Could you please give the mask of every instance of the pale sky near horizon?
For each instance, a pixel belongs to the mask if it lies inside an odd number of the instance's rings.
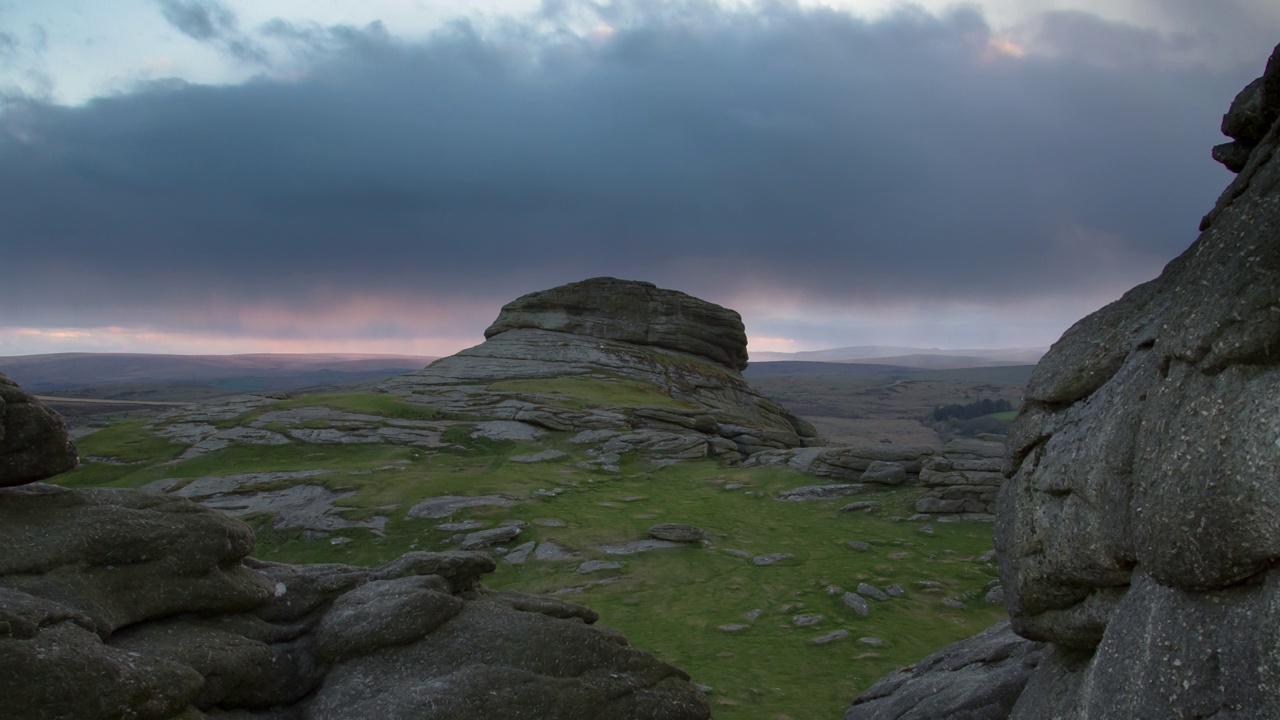
[[[503,303],[528,292],[600,274],[647,280],[740,310],[755,350],[805,350],[855,345],[970,347],[1047,346],[1075,320],[1153,276],[1195,238],[1197,222],[1232,176],[1208,157],[1221,115],[1237,91],[1260,73],[1280,34],[1280,4],[1267,0],[996,0],[965,4],[863,0],[787,3],[369,0],[0,0],[0,356],[52,352],[342,352],[446,354],[476,343]]]

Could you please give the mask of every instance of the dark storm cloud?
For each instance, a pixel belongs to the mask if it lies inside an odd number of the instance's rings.
[[[164,18],[176,29],[195,40],[213,44],[234,57],[245,62],[258,63],[265,62],[267,57],[264,51],[239,31],[237,18],[233,11],[216,0],[157,0]]]
[[[311,60],[300,76],[225,87],[156,85],[74,109],[27,103],[0,116],[0,203],[8,280],[0,289],[0,305],[47,319],[62,312],[109,319],[116,302],[155,316],[214,296],[299,303],[340,292],[486,295],[500,302],[523,292],[601,273],[649,280],[708,295],[775,286],[834,301],[863,297],[1015,302],[1042,293],[1084,292],[1115,276],[1117,264],[1149,272],[1184,248],[1229,175],[1207,159],[1220,115],[1238,89],[1259,73],[1269,48],[1259,48],[1254,65],[1223,69],[1172,61],[1178,40],[1076,14],[1048,17],[1038,31],[1054,51],[1017,58],[997,53],[983,16],[968,8],[937,17],[909,9],[872,23],[833,11],[774,4],[736,13],[698,2],[678,6],[612,5],[598,12],[613,28],[583,39],[554,25],[586,5],[549,5],[543,30],[512,22],[484,29],[461,21],[418,43],[395,39],[380,26],[325,28],[271,22],[263,32]],[[164,15],[191,37],[210,43],[235,38],[235,22],[216,3],[165,0]]]

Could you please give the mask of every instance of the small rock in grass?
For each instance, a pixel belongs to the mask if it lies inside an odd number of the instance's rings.
[[[763,613],[762,609],[757,608],[750,611],[744,615],[749,619],[754,620],[759,618]]]
[[[725,632],[736,632],[741,630],[746,629],[747,625],[737,624],[725,624],[717,627],[718,630]]]
[[[934,535],[935,531],[932,524],[927,524],[922,527],[918,530],[921,534],[930,535]]]
[[[568,454],[563,451],[552,449],[546,450],[531,454],[510,457],[509,460],[513,462],[526,463],[536,463],[545,462],[562,458]]]
[[[623,566],[617,562],[591,560],[583,563],[578,567],[577,572],[581,574],[585,574],[605,570],[619,569]]]
[[[850,549],[861,552],[865,552],[870,549],[870,545],[864,541],[850,541],[846,544]]]
[[[993,549],[982,554],[976,558],[975,562],[980,563],[990,563],[996,561],[997,557],[997,552]]]
[[[693,543],[700,541],[705,536],[705,531],[695,526],[676,523],[659,523],[649,528],[647,534],[652,538],[674,542]]]
[[[787,553],[776,553],[767,555],[757,556],[752,559],[753,563],[758,566],[770,565],[780,561],[794,557],[794,555]]]
[[[923,580],[921,581],[917,581],[914,583],[917,587],[922,588],[943,588],[942,583],[935,581],[931,581]]]
[[[859,501],[844,505],[840,509],[841,512],[854,512],[859,511],[872,512],[881,504],[876,501]]]
[[[810,642],[816,645],[826,644],[834,641],[841,640],[849,636],[849,631],[841,629],[823,635],[812,639]]]
[[[894,584],[886,588],[886,594],[892,597],[903,597],[905,593],[902,587],[898,584]]]
[[[728,554],[745,559],[752,557],[750,552],[744,550],[732,548],[726,548],[722,551]]]
[[[988,591],[984,597],[984,602],[992,604],[999,604],[1004,602],[1004,592],[1002,586],[996,586]]]
[[[856,589],[858,594],[868,597],[877,601],[885,601],[889,599],[889,596],[879,589],[867,583],[859,583]]]
[[[841,595],[844,591],[844,589],[838,586],[834,585],[828,585],[825,589],[826,593],[830,596],[836,596]]]
[[[881,647],[885,645],[885,641],[883,639],[872,637],[863,637],[859,638],[859,642],[866,645],[874,647]]]
[[[865,616],[869,615],[870,611],[870,607],[867,601],[862,597],[856,593],[852,592],[846,592],[842,597],[842,602],[860,615]]]
[[[465,521],[442,523],[435,526],[437,530],[452,532],[458,532],[474,530],[485,527],[488,523],[477,520],[465,520]]]
[[[534,520],[534,524],[544,527],[564,527],[567,525],[564,521],[554,518],[542,518]]]
[[[534,557],[538,560],[550,561],[571,559],[577,556],[573,553],[568,551],[558,545],[552,541],[544,541],[535,548]]]
[[[815,614],[806,614],[802,615],[797,615],[792,618],[793,625],[800,627],[811,625],[819,623],[823,620],[823,616]]]
[[[947,607],[952,608],[958,609],[964,607],[964,603],[960,601],[953,598],[946,598],[941,601],[941,604]]]
[[[520,533],[520,528],[509,526],[483,530],[467,534],[462,540],[459,546],[459,550],[475,550],[510,541]]]
[[[534,549],[537,541],[529,541],[510,550],[503,559],[508,563],[520,565],[526,562],[530,554]]]

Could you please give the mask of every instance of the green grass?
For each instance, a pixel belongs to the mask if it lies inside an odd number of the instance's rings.
[[[1019,411],[1013,410],[1015,411],[1009,411],[993,413],[982,417],[987,417],[1003,421],[1012,421],[1017,415]]]
[[[256,557],[283,562],[336,562],[375,567],[411,550],[446,550],[451,533],[435,528],[446,520],[406,518],[407,510],[424,498],[449,494],[501,494],[520,500],[515,506],[465,508],[449,519],[522,520],[528,524],[513,544],[552,540],[579,555],[573,562],[532,561],[519,567],[501,560],[485,585],[542,594],[613,576],[621,579],[562,596],[598,610],[604,624],[625,632],[631,643],[683,668],[698,683],[713,687],[710,697],[716,718],[763,720],[839,717],[853,696],[886,673],[989,626],[1003,615],[1003,608],[981,603],[981,589],[995,574],[971,559],[992,547],[990,525],[937,522],[934,536],[920,534],[918,524],[893,519],[912,515],[919,488],[891,488],[862,495],[883,503],[876,514],[838,512],[847,499],[793,503],[772,500],[781,490],[820,482],[784,467],[730,468],[708,459],[659,468],[625,455],[616,474],[578,467],[587,449],[567,442],[572,433],[550,433],[535,444],[471,438],[469,424],[452,425],[443,436],[455,446],[438,450],[377,444],[256,446],[239,444],[185,461],[172,460],[184,447],[153,436],[140,421],[123,421],[81,440],[82,454],[129,458],[138,465],[89,464],[58,479],[64,484],[134,487],[162,478],[324,468],[334,472],[303,481],[354,494],[343,501],[348,519],[389,518],[384,537],[361,528],[339,531],[327,539],[305,541],[301,530],[276,530],[269,514],[244,518],[257,531]],[[627,556],[607,556],[597,546],[639,540],[657,522],[691,523],[709,531],[712,547],[692,546]],[[321,404],[347,411],[419,419],[422,408],[388,396],[349,394],[295,397],[254,411]],[[906,597],[874,604],[870,617],[859,617],[824,589],[833,584],[852,591],[861,580],[884,588],[896,582],[906,589]],[[603,393],[651,402],[652,398],[610,381],[528,381],[519,392]],[[551,463],[515,463],[509,457],[548,448],[562,449],[569,455]],[[575,569],[588,558],[623,562],[622,570],[580,576]],[[757,555],[784,552],[795,558],[759,567],[725,549]],[[819,625],[795,628],[790,619],[799,612],[825,616]],[[839,628],[851,637],[818,647],[809,640]],[[942,583],[944,594],[927,594],[913,584],[921,579]],[[945,608],[941,598],[970,597],[964,609]],[[858,642],[859,637],[878,637],[887,643],[878,649]],[[716,629],[731,622],[749,626],[736,634]],[[534,522],[548,517],[564,522],[564,527],[543,527]],[[848,548],[850,539],[869,543],[866,553]],[[554,498],[535,496],[538,489],[562,489]],[[756,608],[764,612],[753,621],[745,615]],[[340,536],[352,541],[337,546],[329,541]],[[726,483],[744,483],[744,487],[726,491]]]
[[[583,409],[607,405],[624,406],[650,405],[677,408],[695,408],[691,404],[675,400],[652,384],[628,380],[587,377],[560,377],[554,378],[507,380],[488,385],[489,390],[542,396],[552,404],[571,409]]]

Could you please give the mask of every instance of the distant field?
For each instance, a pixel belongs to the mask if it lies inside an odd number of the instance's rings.
[[[795,413],[811,421],[823,436],[833,442],[876,442],[880,440],[914,444],[939,445],[945,441],[933,428],[925,424],[935,407],[953,404],[965,404],[981,399],[1008,400],[1016,406],[1021,403],[1023,390],[1034,366],[991,367],[945,370],[923,370],[899,367],[817,362],[754,363],[745,374],[753,385]]]

